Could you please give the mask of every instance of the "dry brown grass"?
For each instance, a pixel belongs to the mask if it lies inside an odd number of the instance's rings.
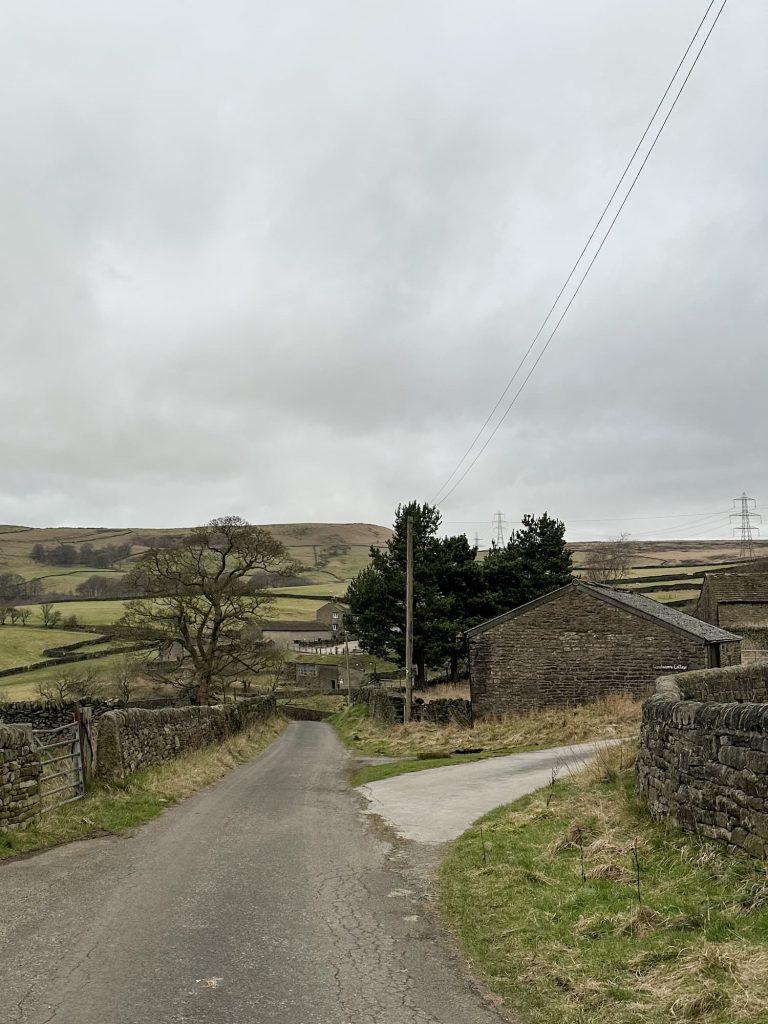
[[[661,1003],[672,1020],[693,1020],[706,1023],[727,1006],[728,1021],[756,1023],[768,1021],[768,949],[760,950],[750,943],[735,941],[723,943],[701,943],[682,950],[673,963],[660,965],[649,972],[640,987],[652,996],[655,1002]]]
[[[459,684],[440,684],[430,687],[425,691],[420,691],[415,695],[428,703],[434,700],[445,699],[459,699],[470,700],[470,692],[469,685],[465,683]]]
[[[573,744],[592,740],[625,738],[636,735],[639,730],[641,703],[624,696],[618,695],[567,708],[548,708],[516,716],[481,719],[472,728],[456,723],[445,725],[417,722],[401,726],[384,724],[369,718],[361,718],[354,721],[354,733],[360,739],[354,744],[359,752],[399,757],[416,757],[422,753],[449,752],[459,749],[479,747],[490,753]]]

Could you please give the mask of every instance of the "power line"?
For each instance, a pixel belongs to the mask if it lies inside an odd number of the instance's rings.
[[[585,523],[618,522],[634,520],[674,519],[693,518],[699,518],[703,516],[725,516],[729,514],[727,510],[702,513],[672,513],[648,515],[631,513],[612,517],[574,519],[567,516],[563,517],[566,523]],[[467,521],[458,521],[442,520],[443,525],[476,525],[485,524],[487,520]],[[515,521],[514,525],[522,525],[522,521]]]
[[[626,193],[578,284],[533,365],[489,436],[462,474],[446,493],[442,493],[461,467],[490,422],[518,375],[539,338],[595,235],[629,170],[663,103],[678,75],[714,3],[711,0],[671,79],[617,185],[556,299],[501,395],[478,433],[450,475],[433,498],[432,504],[443,503],[463,481],[484,452],[502,424],[544,355],[614,227],[665,127],[728,1],[723,1],[696,55]]]

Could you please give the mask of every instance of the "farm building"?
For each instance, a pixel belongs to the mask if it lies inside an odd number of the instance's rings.
[[[335,602],[328,602],[317,609],[316,616],[318,622],[323,623],[330,628],[331,632],[334,638],[344,633],[344,622],[345,610],[343,606]]]
[[[317,663],[298,662],[295,667],[296,673],[296,685],[306,687],[316,687],[323,690],[338,688],[343,680],[341,668],[336,665]]]
[[[574,704],[612,693],[627,693],[638,698],[651,693],[658,674],[741,663],[740,637],[636,593],[615,590],[606,586],[574,581],[566,586],[469,630],[470,687],[474,714],[478,716],[515,713],[545,706]]]
[[[289,649],[295,646],[320,646],[332,644],[334,635],[328,626],[315,620],[303,621],[276,620],[263,622],[262,635],[263,639],[273,642],[277,647]]]
[[[293,621],[283,620],[268,621],[263,623],[262,632],[264,639],[272,641],[276,646],[284,648],[321,646],[341,642],[344,631],[344,607],[336,602],[328,602],[318,607],[314,620],[297,620]]]
[[[768,629],[768,573],[719,573],[706,573],[699,599],[692,615],[703,621],[726,628],[747,628],[752,627]]]
[[[706,574],[698,601],[692,614],[700,620],[723,628],[734,629],[743,637],[742,657],[745,663],[768,662],[768,573],[763,565],[763,571],[745,571],[746,567],[731,571],[720,571]]]

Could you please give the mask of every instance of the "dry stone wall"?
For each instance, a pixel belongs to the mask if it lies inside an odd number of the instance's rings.
[[[0,829],[25,824],[36,816],[40,809],[40,778],[42,770],[40,762],[32,746],[31,729],[18,726],[0,726]]]
[[[73,722],[76,716],[75,711],[77,702],[18,701],[14,702],[0,703],[0,722],[7,724],[30,724],[37,729],[53,729]]]
[[[187,751],[201,748],[222,741],[252,724],[268,719],[278,712],[274,695],[266,695],[226,705],[158,709],[154,710],[131,708],[112,711],[102,716],[97,722],[93,772],[96,777],[107,779],[121,778],[126,774],[174,758]]]
[[[756,665],[742,669],[711,670],[706,673],[709,692],[719,677],[723,700],[687,699],[691,693],[701,695],[700,672],[659,679],[656,692],[644,705],[637,764],[638,787],[654,815],[668,817],[683,829],[726,843],[729,847],[759,857],[768,857],[768,704],[732,697],[739,692],[748,692],[754,683]]]
[[[437,724],[460,723],[468,726],[472,724],[472,707],[470,701],[462,699],[439,699],[427,702],[417,697],[412,704],[412,720]],[[367,706],[370,716],[378,720],[392,724],[402,724],[404,720],[404,712],[405,698],[400,694],[390,692],[380,687],[370,686],[353,692],[353,701]]]

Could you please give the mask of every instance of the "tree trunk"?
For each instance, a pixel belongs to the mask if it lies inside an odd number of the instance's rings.
[[[420,656],[416,656],[416,662],[417,672],[415,685],[417,689],[426,689],[426,672],[424,659]]]

